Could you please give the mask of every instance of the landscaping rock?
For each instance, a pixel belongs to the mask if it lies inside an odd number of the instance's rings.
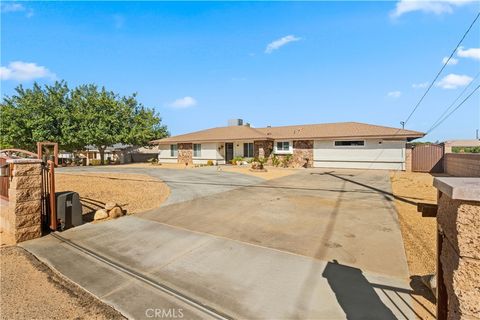
[[[118,206],[117,203],[113,202],[107,202],[104,207],[105,209],[105,210],[109,211],[113,209],[113,208]]]
[[[118,206],[113,207],[108,213],[108,215],[112,218],[117,218],[123,216],[124,214],[123,210]]]
[[[100,209],[96,211],[94,216],[94,220],[100,220],[105,219],[109,217],[108,211],[104,209]]]

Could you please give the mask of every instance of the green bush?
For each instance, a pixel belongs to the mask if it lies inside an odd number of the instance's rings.
[[[283,167],[286,168],[290,165],[292,157],[291,155],[285,155],[281,162]]]
[[[278,167],[280,164],[280,160],[277,155],[274,154],[272,157],[272,165],[276,167]]]
[[[452,152],[455,153],[480,153],[480,147],[452,147]]]
[[[97,159],[93,159],[89,161],[90,165],[95,166],[99,165],[101,164],[101,160]]]
[[[235,157],[231,160],[231,164],[234,165],[238,164],[244,161],[244,159],[242,157],[238,156],[236,157]]]

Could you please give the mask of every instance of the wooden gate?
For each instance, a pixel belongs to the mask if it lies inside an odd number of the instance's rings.
[[[434,144],[424,144],[415,146],[412,151],[412,171],[417,172],[439,173],[443,173],[443,167],[444,145]]]
[[[8,157],[4,156],[0,156],[0,168],[1,172],[0,177],[0,198],[6,200],[8,200],[8,192],[10,180],[9,173],[9,163],[8,165],[6,161],[7,161]]]

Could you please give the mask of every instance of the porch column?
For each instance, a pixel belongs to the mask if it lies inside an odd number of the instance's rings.
[[[189,165],[193,164],[193,144],[191,143],[179,143],[178,146],[178,160],[177,160],[179,164],[184,164]]]

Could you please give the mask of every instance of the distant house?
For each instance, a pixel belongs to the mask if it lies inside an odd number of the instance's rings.
[[[296,167],[360,168],[405,170],[405,147],[407,142],[425,135],[421,132],[355,122],[317,124],[254,128],[249,125],[243,125],[241,118],[234,121],[229,121],[229,126],[213,128],[156,140],[151,142],[159,147],[158,162],[170,163],[203,164],[210,160],[217,164],[228,164],[234,157],[253,158],[283,158],[287,157],[291,158],[291,166]]]
[[[118,143],[113,145],[106,148],[104,154],[104,159],[112,162],[116,162],[122,164],[136,162],[145,162],[152,158],[156,158],[158,154],[159,150],[157,146],[147,147],[137,147],[124,144]],[[100,153],[97,147],[89,145],[84,148],[86,149],[76,152],[77,156],[86,159],[86,165],[90,164],[91,160],[100,160]]]

